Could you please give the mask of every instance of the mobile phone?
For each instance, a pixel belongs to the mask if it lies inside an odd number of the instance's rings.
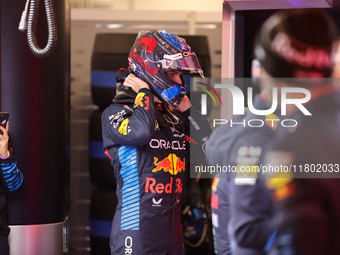
[[[9,118],[9,113],[7,112],[0,112],[0,125],[4,127],[5,129]],[[2,135],[3,133],[0,129],[0,134]]]

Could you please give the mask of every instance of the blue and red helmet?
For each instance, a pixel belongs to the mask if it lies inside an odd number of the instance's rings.
[[[144,30],[137,35],[135,42],[130,51],[129,58],[129,66],[133,73],[148,84],[151,90],[159,99],[173,108],[175,108],[179,105],[187,91],[186,85],[182,77],[182,84],[175,83],[165,72],[169,70],[177,70],[186,73],[198,73],[203,77],[203,73],[196,55],[191,49],[184,39],[170,32],[163,30],[152,31]]]

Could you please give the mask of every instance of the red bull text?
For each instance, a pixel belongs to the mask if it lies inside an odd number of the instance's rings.
[[[170,182],[165,184],[163,183],[157,183],[156,179],[151,177],[147,177],[146,180],[145,189],[145,193],[150,193],[148,192],[162,194],[163,192],[168,193],[172,193],[173,183],[173,177],[170,177]],[[176,181],[176,188],[175,192],[177,193],[181,193],[183,189],[181,179],[177,178]]]
[[[151,68],[149,65],[149,61],[147,60],[143,60],[145,59],[145,55],[143,58],[140,58],[138,54],[136,49],[135,49],[133,54],[132,55],[133,58],[138,61],[138,63],[142,64],[142,65],[147,72],[148,72],[154,76],[156,75],[159,70],[160,69],[155,66],[154,68]]]

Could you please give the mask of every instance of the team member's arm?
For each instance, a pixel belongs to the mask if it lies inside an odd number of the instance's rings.
[[[260,250],[261,252],[265,247],[266,243],[275,230],[275,225],[273,222],[271,213],[268,208],[272,208],[270,197],[267,193],[269,193],[265,186],[265,179],[257,179],[254,184],[238,184],[232,183],[231,188],[231,221],[232,231],[238,244],[242,247]]]
[[[264,177],[259,179],[256,171],[248,175],[246,173],[242,172],[236,175],[235,179],[231,181],[231,226],[233,234],[238,244],[242,247],[254,249],[261,251],[265,248],[268,240],[275,230],[275,225],[273,222],[273,208],[271,198],[271,192],[267,189]],[[247,141],[241,141],[235,145],[237,155],[233,155],[234,159],[232,161],[237,163],[237,171],[244,170],[244,167],[249,166],[256,166],[259,164],[262,152],[262,146],[264,137],[261,138],[261,133],[257,134],[253,134]]]
[[[336,179],[312,179],[294,179],[289,182],[287,181],[281,189],[287,189],[286,196],[280,201],[274,201],[278,205],[276,218],[279,220],[278,225],[279,226],[277,235],[276,246],[281,253],[285,250],[289,250],[296,254],[306,255],[329,254],[333,253],[329,250],[329,240],[332,239],[331,228],[332,222],[336,222],[333,218],[338,216],[329,214],[329,197],[333,197],[332,190],[338,190],[340,180]]]
[[[0,133],[0,159],[1,169],[0,173],[2,185],[2,189],[7,193],[16,191],[20,187],[23,182],[23,175],[19,168],[12,150],[11,147],[9,150],[8,140],[9,142],[8,129],[8,122],[5,130],[1,125],[0,128],[3,133],[2,136]]]
[[[156,112],[157,110],[154,104],[152,92],[149,89],[148,85],[143,81],[131,74],[125,79],[124,85],[138,91],[133,108],[122,104],[113,104],[107,108],[105,110],[102,115],[102,128],[104,144],[104,148],[110,147],[115,144],[131,146],[142,145],[148,142],[155,130],[156,122]]]

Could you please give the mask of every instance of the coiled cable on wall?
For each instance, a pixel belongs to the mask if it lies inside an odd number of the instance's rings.
[[[25,7],[25,9],[22,14],[20,23],[19,24],[19,31],[27,31],[27,38],[30,50],[35,56],[43,58],[49,56],[53,51],[56,45],[57,39],[57,32],[55,12],[53,2],[53,0],[44,0],[46,15],[47,19],[48,33],[48,38],[46,46],[42,50],[38,45],[36,37],[36,26],[38,14],[39,4],[39,0],[27,0]],[[27,17],[28,5],[29,7],[29,15],[27,19]]]

